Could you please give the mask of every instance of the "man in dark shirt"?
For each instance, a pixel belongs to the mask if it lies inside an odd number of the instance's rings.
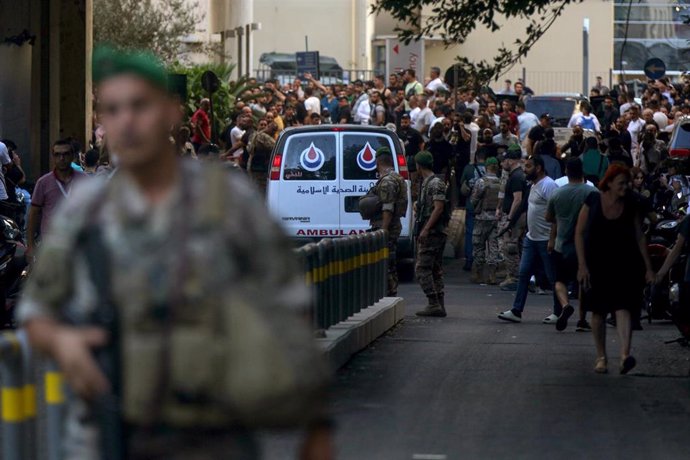
[[[526,145],[528,155],[533,155],[534,147],[537,142],[545,139],[545,132],[547,128],[551,127],[551,123],[552,117],[547,113],[545,113],[540,116],[540,120],[539,124],[535,126],[529,131],[528,138],[527,147]]]
[[[561,147],[561,152],[562,154],[570,152],[570,156],[576,158],[580,156],[584,152],[585,148],[585,143],[583,129],[579,126],[574,126],[573,129],[572,134],[567,143]]]
[[[515,145],[508,148],[502,163],[504,174],[508,174],[502,203],[500,229],[499,233],[503,233],[503,241],[502,248],[507,271],[506,278],[500,285],[502,290],[516,290],[520,258],[520,243],[525,227],[524,208],[522,204],[527,187],[525,174],[520,164],[521,150],[519,146]]]
[[[337,124],[351,124],[352,122],[351,108],[348,100],[346,96],[341,96],[338,100],[338,117]]]
[[[438,175],[442,174],[448,177],[450,160],[453,156],[453,147],[443,135],[443,123],[437,123],[432,129],[430,139],[426,146],[427,150],[433,155],[433,172]]]
[[[608,95],[604,98],[604,102],[599,118],[600,124],[602,129],[602,133],[606,138],[618,118],[620,113],[618,108],[614,104],[614,100],[612,96]]]
[[[414,157],[418,153],[424,149],[424,141],[422,135],[415,129],[411,125],[411,119],[409,114],[402,114],[400,121],[400,125],[397,134],[404,146],[408,168],[411,176],[411,193],[414,201],[417,197],[421,187],[421,176],[418,174]]]
[[[411,172],[416,170],[414,160],[414,156],[422,150],[424,146],[424,142],[421,134],[415,129],[411,127],[411,120],[409,114],[404,114],[401,118],[400,127],[397,131],[398,136],[402,142],[405,148],[405,152],[407,159],[408,167]]]

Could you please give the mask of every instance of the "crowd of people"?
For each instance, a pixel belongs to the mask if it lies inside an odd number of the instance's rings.
[[[621,372],[626,373],[636,364],[630,354],[631,329],[639,329],[644,285],[655,281],[642,227],[644,218],[653,228],[658,209],[679,220],[688,204],[690,189],[681,163],[669,158],[669,138],[679,120],[690,113],[690,81],[674,84],[665,79],[648,82],[639,100],[623,83],[609,90],[599,77],[587,100],[582,99],[567,125],[573,132],[565,142],[557,142],[551,114],[526,112],[525,101],[535,93],[522,82],[505,81],[505,88],[497,94],[488,89],[450,88],[442,79],[438,68],[433,67],[422,83],[414,70],[347,84],[325,85],[310,75],[283,86],[277,81],[268,81],[242,96],[235,107],[236,117],[219,137],[218,157],[246,170],[264,187],[271,150],[282,128],[327,123],[384,126],[396,132],[403,142],[412,178],[412,200],[419,201],[423,183],[432,173],[453,190],[453,204],[465,209],[465,267],[474,283],[498,284],[502,290],[516,291],[513,307],[499,315],[499,319],[520,323],[529,291],[554,291],[553,312],[542,321],[563,331],[575,310],[569,303],[574,296],[581,299],[577,331],[594,331],[597,348],[596,372],[606,372],[605,319],[611,313],[621,338]],[[435,249],[424,285],[431,303],[419,313],[425,316],[446,316],[442,290],[433,291],[439,269]],[[193,147],[203,149],[201,143],[211,138],[206,104],[203,100],[189,127]],[[430,171],[424,176],[417,171],[415,156],[421,152],[425,165],[419,171]],[[591,325],[586,318],[586,311],[592,312]]]
[[[568,300],[574,296],[582,299],[577,331],[594,330],[598,346],[598,370],[604,365],[602,317],[614,312],[621,335],[623,363],[629,356],[629,332],[625,325],[638,329],[644,282],[654,280],[638,224],[646,217],[653,227],[658,210],[679,219],[688,204],[690,188],[681,164],[669,158],[669,138],[679,120],[690,113],[690,81],[673,84],[666,79],[648,82],[639,99],[622,83],[609,90],[599,77],[587,100],[582,99],[567,125],[573,132],[565,142],[557,142],[551,114],[526,112],[526,101],[535,93],[521,81],[505,81],[505,87],[497,93],[487,88],[451,88],[442,80],[439,68],[431,67],[428,77],[420,79],[414,69],[364,81],[326,85],[309,74],[281,86],[280,81],[250,82],[251,88],[237,98],[232,117],[213,143],[209,99],[202,99],[190,119],[176,128],[171,139],[180,155],[202,159],[215,158],[246,171],[261,189],[265,187],[271,153],[281,131],[288,127],[324,124],[355,124],[381,126],[395,131],[403,142],[412,180],[412,198],[418,201],[425,176],[416,168],[415,156],[423,151],[429,172],[442,179],[453,195],[452,204],[465,209],[464,269],[471,272],[471,281],[499,285],[502,290],[517,292],[512,307],[498,316],[505,321],[520,322],[529,290],[554,293],[554,310],[543,322],[564,329],[574,310]],[[93,138],[101,154],[86,152],[93,164],[87,171],[112,172],[107,141],[98,125]],[[627,295],[615,294],[614,285],[639,278],[640,289],[623,289]],[[622,262],[631,272],[610,270],[611,261]],[[442,292],[430,310],[438,313]],[[591,327],[585,316],[585,309],[593,311]],[[587,289],[578,292],[576,282]],[[621,245],[608,244],[611,238]]]

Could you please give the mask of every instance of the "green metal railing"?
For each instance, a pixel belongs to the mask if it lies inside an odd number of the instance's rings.
[[[304,268],[306,281],[313,291],[312,315],[315,329],[322,330],[343,321],[384,297],[386,292],[388,249],[386,245],[386,232],[382,230],[335,239],[324,239],[317,243],[310,243],[296,250]]]

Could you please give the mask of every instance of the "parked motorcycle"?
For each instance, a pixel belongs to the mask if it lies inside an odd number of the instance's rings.
[[[18,225],[11,219],[0,215],[0,328],[14,328],[14,313],[27,273],[26,248],[23,241],[22,232]]]

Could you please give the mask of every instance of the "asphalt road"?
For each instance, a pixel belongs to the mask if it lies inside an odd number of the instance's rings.
[[[407,316],[403,323],[352,359],[338,374],[334,403],[337,425],[337,459],[426,460],[491,459],[690,459],[690,349],[662,343],[677,336],[674,326],[668,323],[652,324],[633,336],[633,351],[639,365],[629,376],[619,376],[615,329],[609,328],[610,375],[593,374],[595,353],[591,334],[574,332],[574,321],[563,334],[540,322],[550,311],[551,296],[529,295],[522,324],[503,323],[495,315],[510,306],[513,296],[494,287],[471,285],[455,261],[447,269],[447,319],[420,319],[411,315],[426,301],[415,284],[403,285],[399,293],[407,300]],[[267,437],[265,452],[268,459],[294,458],[295,436],[282,434]]]

